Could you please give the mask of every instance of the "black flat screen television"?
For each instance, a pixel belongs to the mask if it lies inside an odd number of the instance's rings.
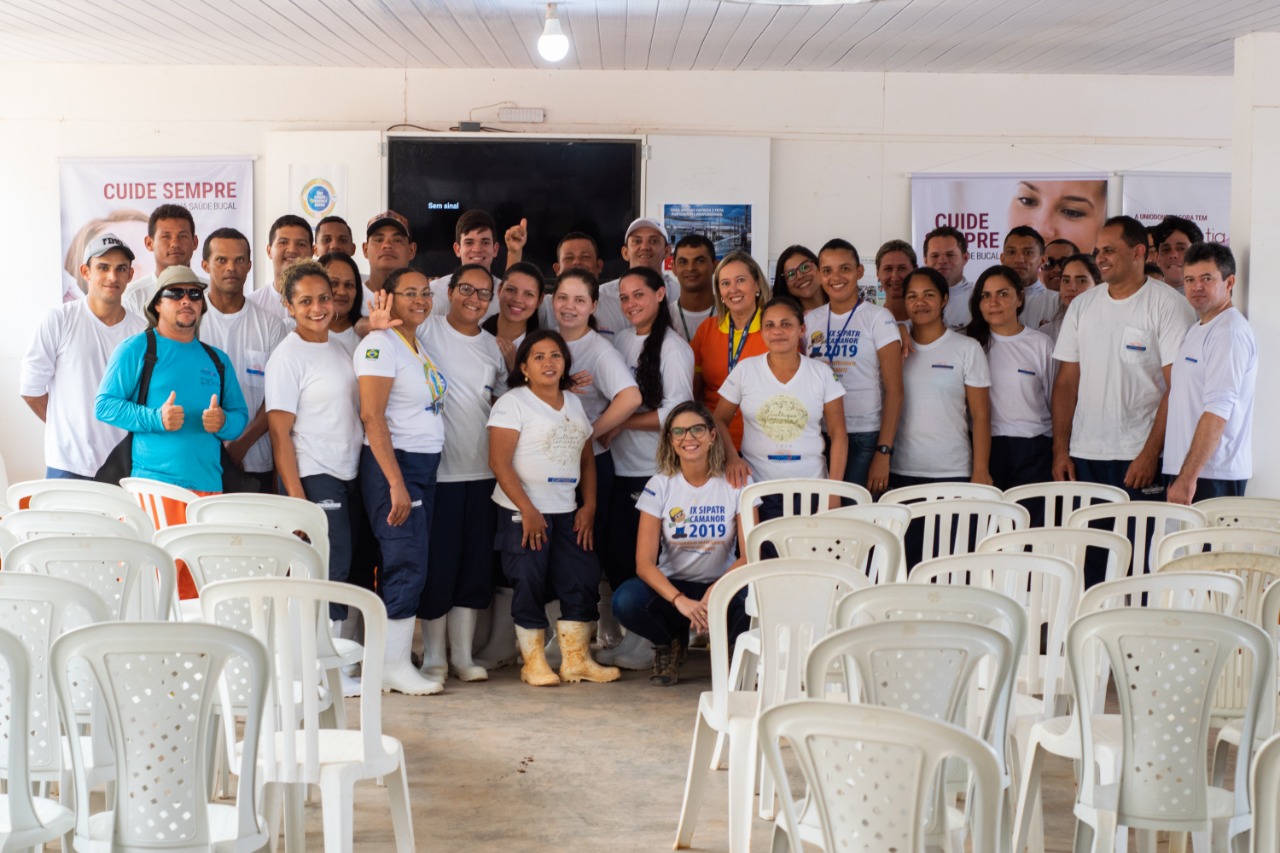
[[[551,276],[558,241],[568,232],[581,231],[595,237],[606,265],[602,281],[617,277],[626,266],[619,255],[627,225],[640,214],[640,140],[533,139],[420,137],[391,137],[388,144],[388,196],[390,208],[409,217],[418,250],[412,265],[432,277],[449,274],[459,264],[453,250],[455,222],[466,209],[482,209],[494,216],[501,250],[492,268],[498,274],[506,267],[505,230],[527,218],[528,238],[523,257]]]

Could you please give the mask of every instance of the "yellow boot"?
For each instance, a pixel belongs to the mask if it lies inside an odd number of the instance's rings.
[[[557,628],[562,654],[562,662],[559,672],[561,681],[575,682],[584,680],[594,682],[611,682],[620,678],[620,670],[615,667],[602,667],[590,657],[590,623],[566,621],[557,621]]]
[[[545,631],[541,629],[529,629],[516,625],[515,630],[523,662],[520,674],[521,680],[533,686],[553,686],[559,684],[560,679],[548,665],[545,656]]]

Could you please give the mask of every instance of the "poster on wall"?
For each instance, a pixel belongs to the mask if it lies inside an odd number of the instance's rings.
[[[717,261],[729,253],[738,250],[750,253],[752,248],[752,204],[665,204],[664,209],[664,223],[672,248],[682,237],[695,233],[708,237],[714,245]],[[668,270],[672,267],[673,256],[668,256],[665,263]]]
[[[1100,173],[912,174],[912,245],[921,253],[925,234],[941,226],[952,226],[966,235],[970,257],[964,276],[973,282],[984,269],[999,262],[1004,234],[1017,225],[1030,225],[1048,241],[1060,238],[1071,240],[1081,251],[1092,252],[1097,234],[1107,215],[1107,175]]]
[[[154,259],[144,244],[150,212],[162,203],[182,205],[192,213],[198,238],[222,227],[231,227],[253,237],[253,157],[237,157],[60,159],[61,259],[64,302],[84,297],[85,283],[79,273],[85,246],[103,232],[112,232],[126,242],[135,254],[134,281],[154,273]]]
[[[347,185],[347,168],[345,164],[290,164],[290,198],[294,213],[302,216],[314,226],[322,219],[328,216],[346,217]]]
[[[1145,226],[1157,225],[1167,214],[1188,219],[1200,227],[1206,241],[1229,244],[1230,208],[1230,175],[1223,173],[1180,173],[1128,172],[1122,174],[1123,213],[1135,217]]]

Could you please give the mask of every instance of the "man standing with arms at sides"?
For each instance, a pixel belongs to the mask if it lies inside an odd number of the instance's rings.
[[[674,272],[680,283],[679,298],[674,298],[668,294],[667,299],[672,320],[672,327],[687,341],[691,341],[699,325],[714,312],[713,277],[716,264],[714,246],[708,238],[701,234],[688,234],[677,242],[674,254]]]
[[[272,279],[271,286],[256,289],[246,297],[249,301],[266,310],[268,314],[291,327],[291,321],[281,293],[284,269],[297,260],[310,259],[313,255],[313,235],[310,225],[302,217],[287,213],[274,221],[270,229],[267,254],[272,264]]]
[[[1018,275],[1023,286],[1023,307],[1018,319],[1026,327],[1035,330],[1051,322],[1058,310],[1059,302],[1057,294],[1047,289],[1038,278],[1043,263],[1045,248],[1043,239],[1039,233],[1029,226],[1022,225],[1011,229],[1005,239],[1001,257],[1001,263],[1012,268]]]
[[[340,252],[355,258],[356,250],[351,229],[347,222],[340,216],[328,216],[321,219],[316,225],[315,234],[314,256],[318,258],[328,253]]]
[[[1156,261],[1164,275],[1164,282],[1179,292],[1183,292],[1184,270],[1184,256],[1190,246],[1204,242],[1203,232],[1196,224],[1189,220],[1178,216],[1165,216],[1150,232],[1156,247]]]
[[[1067,258],[1079,252],[1075,244],[1068,240],[1060,238],[1049,242],[1045,248],[1040,272],[1039,279],[1046,289],[1055,293],[1059,293],[1063,269]]]
[[[1163,488],[1159,481],[1161,452],[1164,444],[1171,366],[1194,315],[1189,304],[1168,286],[1145,277],[1146,231],[1136,219],[1124,215],[1107,220],[1096,241],[1097,262],[1106,286],[1093,288],[1075,297],[1066,313],[1053,355],[1060,365],[1052,395],[1054,479],[1103,483],[1127,489],[1133,499],[1160,499]]]
[[[479,210],[468,210],[460,216],[455,228],[454,254],[459,258],[459,265],[478,265],[489,271],[492,280],[491,295],[482,321],[498,313],[498,304],[495,297],[502,279],[492,274],[492,263],[496,258],[500,248],[496,238],[496,223],[487,212]],[[449,309],[448,287],[452,274],[433,279],[430,283],[433,295],[433,306],[432,311],[433,315],[445,316]]]
[[[1183,261],[1185,296],[1200,320],[1186,334],[1172,368],[1164,463],[1168,502],[1188,505],[1207,498],[1243,496],[1252,468],[1251,431],[1257,368],[1257,346],[1249,323],[1230,302],[1235,280],[1235,260],[1231,250],[1221,244],[1198,242],[1187,247]]]
[[[19,394],[45,425],[46,479],[92,479],[114,447],[126,436],[123,431],[98,421],[93,415],[94,400],[110,356],[121,343],[147,328],[143,316],[126,311],[121,302],[132,274],[133,252],[114,234],[104,233],[86,247],[80,274],[87,284],[87,297],[62,304],[50,311],[41,323],[22,362]]]
[[[244,433],[226,444],[229,456],[259,482],[259,493],[272,494],[277,492],[265,408],[265,366],[272,352],[288,333],[282,322],[245,297],[244,287],[251,270],[250,245],[248,239],[236,229],[224,228],[212,232],[204,243],[202,266],[210,278],[206,310],[199,329],[199,339],[226,353],[234,367],[251,419]]]
[[[943,313],[943,321],[949,329],[962,333],[970,321],[969,300],[973,285],[965,278],[964,271],[969,258],[966,239],[963,233],[951,226],[943,226],[930,231],[925,238],[923,248],[926,266],[937,270],[946,279],[949,289],[949,297]]]
[[[864,271],[854,245],[838,237],[827,242],[818,253],[819,280],[830,302],[805,314],[805,349],[809,357],[826,362],[845,390],[845,424],[826,424],[827,432],[843,428],[849,437],[848,454],[844,472],[831,472],[878,495],[888,487],[889,464],[904,398],[900,331],[890,311],[862,299],[858,285]]]
[[[162,204],[154,209],[148,218],[148,234],[144,241],[145,249],[153,254],[155,268],[153,275],[133,281],[125,292],[123,303],[125,309],[145,319],[146,304],[154,290],[157,278],[167,267],[173,265],[190,266],[193,255],[199,244],[195,231],[194,219],[188,209],[178,204]]]

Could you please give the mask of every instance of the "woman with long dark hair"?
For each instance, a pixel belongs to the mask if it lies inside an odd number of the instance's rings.
[[[482,329],[496,337],[509,371],[513,367],[515,354],[526,333],[540,328],[539,309],[543,300],[545,281],[541,272],[535,264],[521,261],[508,267],[502,277],[497,290],[498,313],[486,319],[481,325]]]
[[[819,259],[812,251],[803,245],[796,244],[787,247],[779,256],[776,267],[773,291],[773,296],[789,296],[799,302],[806,313],[827,303],[829,297],[821,286],[818,273]]]

